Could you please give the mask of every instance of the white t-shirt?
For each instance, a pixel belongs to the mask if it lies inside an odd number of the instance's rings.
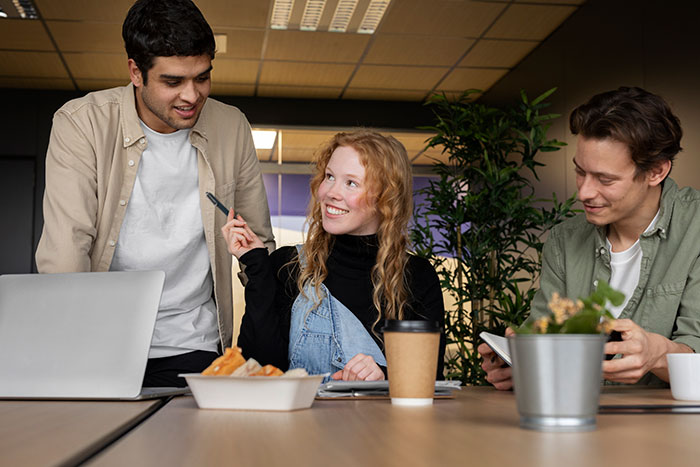
[[[156,133],[141,122],[149,145],[142,155],[134,187],[127,208],[110,270],[114,271],[159,269],[165,271],[166,277],[149,354],[149,358],[166,357],[197,350],[217,351],[219,337],[215,304],[212,298],[213,280],[202,220],[198,184],[197,152],[189,140],[190,129],[167,134]]]
[[[608,308],[614,317],[618,318],[630,299],[638,285],[641,267],[642,251],[639,239],[628,249],[621,252],[613,252],[611,242],[606,239],[607,246],[611,257],[611,274],[610,283],[611,287],[624,293],[625,297],[624,301],[621,305],[616,307],[611,305]],[[657,221],[659,214],[659,210],[649,225],[645,230],[645,233],[653,229]]]

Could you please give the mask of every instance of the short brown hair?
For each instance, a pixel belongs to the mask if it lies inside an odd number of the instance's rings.
[[[638,175],[645,173],[667,159],[672,163],[677,153],[681,151],[680,141],[682,137],[682,131],[679,120],[672,112],[669,106],[661,97],[637,87],[620,87],[619,89],[595,95],[586,103],[574,109],[570,117],[570,129],[572,134],[594,139],[604,139],[609,138],[627,145],[633,161],[636,166]]]

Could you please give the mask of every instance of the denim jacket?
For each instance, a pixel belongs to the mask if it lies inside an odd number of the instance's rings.
[[[681,189],[669,177],[664,183],[660,204],[659,218],[654,228],[641,236],[642,261],[638,285],[619,318],[632,320],[644,329],[688,346],[696,352],[700,350],[700,236],[700,192],[688,187]],[[597,280],[609,281],[611,275],[610,254],[606,244],[606,228],[587,223],[584,215],[579,215],[553,228],[543,250],[540,288],[533,301],[530,320],[545,314],[549,299],[554,291],[573,299],[588,296],[594,289]],[[660,380],[650,372],[640,380],[640,384],[661,384]]]
[[[331,295],[325,285],[320,284],[321,302],[316,306],[314,287],[307,284],[304,294],[299,294],[292,305],[289,339],[289,368],[304,368],[311,374],[333,373],[343,368],[351,358],[360,353],[372,356],[378,365],[386,367],[386,359],[374,340],[363,325],[351,311]],[[303,261],[301,248],[297,246],[300,257]]]

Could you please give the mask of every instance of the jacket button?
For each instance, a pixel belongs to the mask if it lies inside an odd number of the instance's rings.
[[[129,160],[128,163],[129,166],[132,167],[136,164],[135,163],[133,160]]]
[[[119,204],[122,206],[126,205],[126,201],[125,200],[121,200],[120,199]]]
[[[110,246],[115,246],[116,244],[116,242],[112,240],[110,240],[109,243]]]
[[[342,360],[339,356],[337,359],[338,362],[341,362]]]
[[[125,143],[129,143],[131,141],[129,137],[127,137],[124,139]]]

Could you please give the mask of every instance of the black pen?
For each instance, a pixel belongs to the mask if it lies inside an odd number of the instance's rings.
[[[205,192],[206,195],[210,201],[228,217],[229,211],[229,209],[224,206],[213,194],[209,192]]]

